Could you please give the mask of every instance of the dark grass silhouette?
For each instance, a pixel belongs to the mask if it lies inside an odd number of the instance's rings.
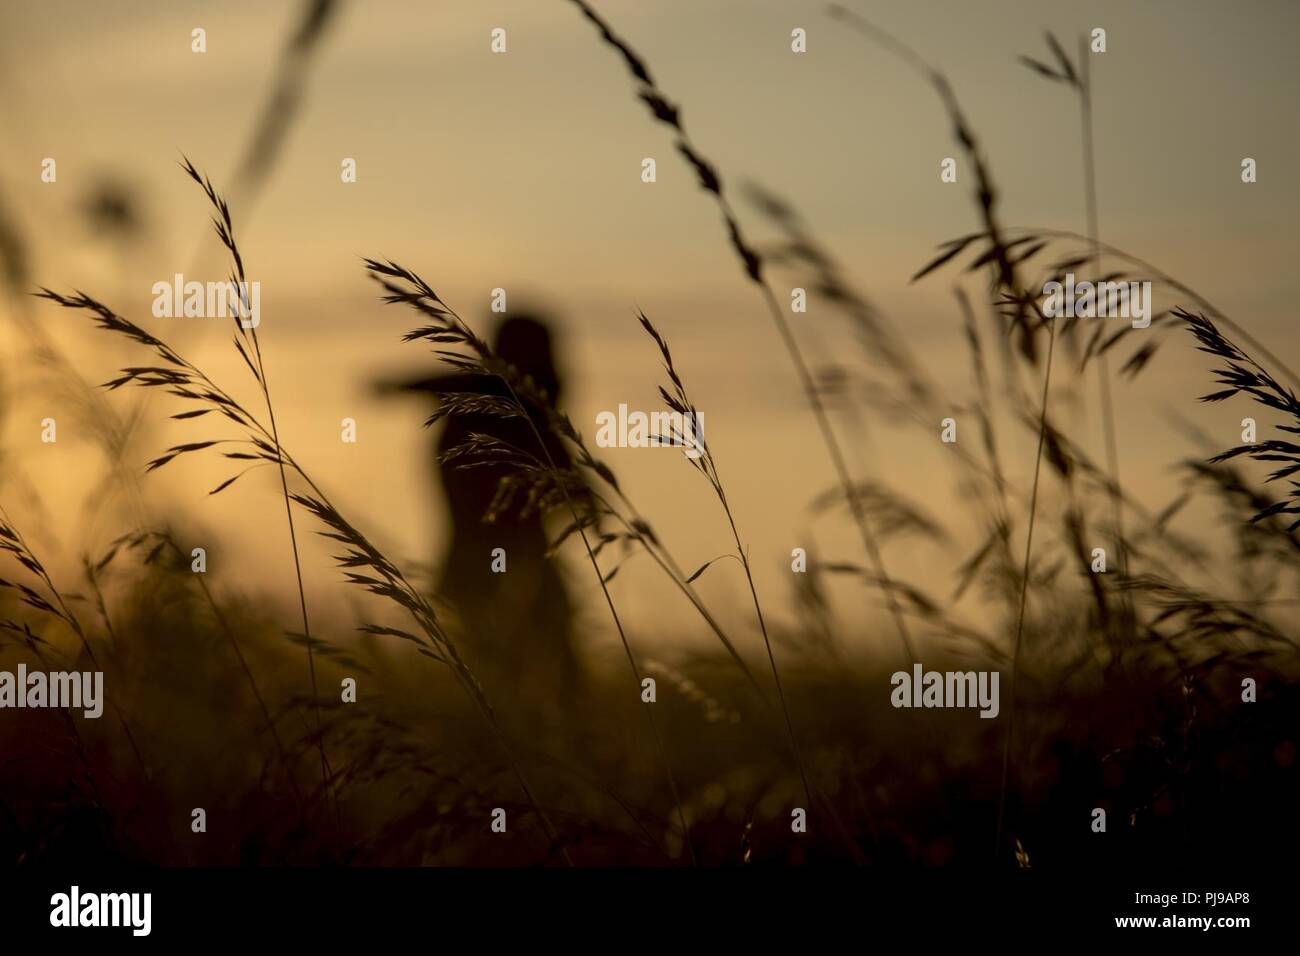
[[[226,459],[257,462],[220,483],[210,494],[220,493],[253,468],[267,463],[277,467],[287,513],[303,631],[286,633],[307,651],[315,729],[311,735],[321,761],[321,797],[328,806],[333,797],[334,776],[326,750],[327,732],[321,721],[315,666],[316,654],[331,647],[311,634],[291,502],[297,504],[327,529],[321,533],[346,547],[336,560],[344,570],[348,580],[395,603],[409,614],[423,635],[389,627],[368,625],[369,633],[386,634],[414,642],[424,656],[449,666],[503,746],[520,788],[546,832],[552,849],[570,863],[568,852],[534,798],[521,769],[511,754],[491,704],[428,599],[413,588],[401,571],[348,522],[309,475],[282,447],[277,431],[256,327],[245,328],[233,303],[234,346],[257,383],[266,403],[269,427],[165,342],[83,293],[63,295],[44,288],[37,296],[90,315],[100,328],[149,349],[162,365],[129,367],[105,386],[113,390],[128,384],[147,389],[160,389],[195,406],[172,417],[189,421],[214,413],[239,427],[243,439],[216,439],[178,444],[148,464],[151,472],[182,456],[229,444],[243,447],[221,452]],[[245,281],[244,261],[236,245],[230,209],[214,188],[187,160],[182,167],[203,189],[215,211],[213,225],[232,259],[231,283]],[[289,492],[289,471],[306,487],[302,492]],[[334,798],[333,809],[337,825],[338,805]]]
[[[735,251],[746,277],[758,288],[784,348],[791,361],[821,437],[825,445],[876,578],[880,580],[904,654],[909,662],[916,661],[916,653],[905,618],[897,604],[877,538],[869,524],[856,486],[849,473],[844,454],[807,361],[764,273],[762,258],[745,236],[716,167],[698,150],[682,122],[679,108],[653,80],[644,59],[584,0],[570,0],[596,28],[603,43],[617,51],[638,86],[637,94],[656,121],[670,128],[675,133],[677,150],[696,174],[701,190],[712,196],[721,213],[731,247]],[[769,645],[769,656],[793,750],[798,753],[786,703],[780,691],[780,681]]]
[[[971,381],[937,385],[784,204],[764,202],[789,239],[784,255],[758,257],[724,205],[730,235],[747,270],[768,264],[808,270],[874,349],[875,402],[906,409],[932,434],[935,406],[978,410],[980,441],[951,455],[969,507],[940,520],[883,484],[855,482],[816,496],[816,507],[854,507],[879,541],[905,533],[945,548],[956,573],[909,582],[833,554],[812,562],[801,612],[780,621],[769,596],[744,608],[709,607],[692,586],[730,561],[685,572],[609,468],[594,458],[558,405],[532,328],[487,343],[457,321],[411,272],[369,262],[393,298],[432,320],[409,337],[449,348],[456,389],[440,392],[443,415],[462,435],[439,456],[471,538],[527,500],[571,522],[540,555],[581,538],[602,594],[566,588],[574,607],[605,598],[634,672],[659,679],[651,761],[626,671],[589,666],[585,735],[539,732],[531,705],[479,678],[469,649],[498,639],[467,622],[454,629],[394,562],[353,525],[260,419],[154,334],[85,293],[43,294],[152,355],[107,384],[145,388],[177,399],[199,435],[153,459],[154,469],[184,454],[223,454],[237,466],[284,469],[284,497],[321,527],[349,583],[370,596],[357,637],[340,634],[335,616],[286,640],[300,603],[290,576],[248,595],[190,573],[181,542],[197,535],[182,514],[135,530],[83,566],[86,604],[23,543],[24,515],[4,519],[0,662],[47,666],[86,651],[112,673],[113,699],[131,723],[32,710],[0,726],[0,857],[14,864],[76,860],[184,863],[527,864],[550,863],[663,865],[691,857],[709,865],[836,862],[987,869],[990,836],[1003,818],[997,865],[1116,872],[1154,862],[1210,868],[1266,865],[1300,850],[1297,662],[1293,602],[1300,562],[1295,497],[1270,492],[1294,477],[1300,453],[1288,436],[1210,452],[1184,465],[1185,483],[1163,508],[1145,508],[1061,426],[1034,388],[1045,372],[1044,324],[1023,291],[1100,251],[1196,309],[1164,312],[1118,374],[1139,375],[1170,328],[1188,328],[1215,361],[1220,388],[1206,400],[1252,399],[1289,436],[1300,427],[1290,371],[1243,329],[1180,282],[1083,235],[1002,227],[983,162],[975,196],[981,231],[946,244],[917,277],[948,267],[993,273],[990,301],[959,296],[955,312],[970,349]],[[844,648],[904,617],[925,648],[928,669],[1015,668],[1017,727],[1013,775],[1003,728],[960,711],[898,711],[887,706],[891,662],[868,659]],[[677,587],[718,642],[668,660],[628,641],[607,586],[629,555],[646,555]],[[1087,578],[1082,545],[1121,504],[1130,568],[1106,588]],[[838,621],[824,583],[838,574],[890,597],[886,619]],[[1039,442],[1040,482],[1020,488],[1007,461],[1008,429],[1027,429]],[[310,648],[322,688],[361,675],[367,692],[347,706],[302,690],[302,647]],[[656,117],[677,118],[632,50],[580,4],[627,61]],[[680,357],[654,332],[675,401],[689,407]],[[1190,525],[1182,508],[1196,494],[1219,504],[1221,523]],[[1131,342],[1129,327],[1081,347],[1078,365]],[[218,823],[202,841],[190,835],[188,809],[203,804]],[[507,661],[507,679],[543,684],[540,661]],[[1112,590],[1132,601],[1131,632],[1117,641]],[[680,133],[705,189],[722,199],[716,176]],[[793,839],[789,809],[809,803],[811,831]],[[963,524],[977,528],[980,544],[969,555],[953,548]],[[486,820],[500,806],[514,822],[508,836],[490,834]],[[953,126],[973,158],[982,155],[959,112]],[[1105,838],[1088,826],[1095,807],[1109,813]],[[1242,678],[1258,681],[1259,701],[1242,705]],[[768,672],[782,684],[779,703],[756,674]],[[705,476],[727,508],[717,469]],[[1034,526],[1033,550],[1014,546]],[[537,557],[532,530],[521,553]]]

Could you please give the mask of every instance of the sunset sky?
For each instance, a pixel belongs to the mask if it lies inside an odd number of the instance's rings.
[[[571,417],[590,436],[600,410],[658,407],[659,357],[634,320],[641,308],[667,337],[701,410],[762,584],[780,605],[788,594],[790,548],[811,545],[857,560],[843,516],[811,517],[806,505],[833,482],[830,466],[762,300],[738,267],[715,208],[636,97],[624,65],[567,0],[345,1],[308,69],[304,102],[261,195],[232,211],[250,277],[262,282],[262,342],[282,439],[361,527],[411,561],[431,561],[440,507],[424,464],[430,448],[420,403],[375,399],[377,377],[433,367],[417,346],[398,341],[416,317],[380,303],[360,257],[392,258],[420,273],[467,318],[490,328],[489,291],[506,287],[513,309],[535,302],[558,318]],[[1046,57],[1045,28],[1062,37],[1073,56],[1079,34],[1104,26],[1108,50],[1093,57],[1100,236],[1181,278],[1294,364],[1300,339],[1294,325],[1299,77],[1293,63],[1300,8],[1291,3],[903,2],[848,3],[945,70],[988,154],[1007,224],[1085,229],[1077,104],[1070,90],[1032,75],[1016,57]],[[47,0],[0,7],[0,204],[27,249],[31,284],[91,293],[172,343],[251,403],[255,396],[222,322],[150,318],[151,286],[180,272],[201,281],[226,275],[203,195],[176,165],[185,154],[224,191],[234,178],[301,6],[296,3]],[[955,185],[940,182],[939,161],[959,154],[934,91],[900,61],[846,29],[813,0],[595,0],[594,4],[641,54],[734,195],[742,222],[761,247],[774,233],[739,194],[742,182],[756,180],[788,199],[959,405],[972,394],[951,271],[908,284],[938,243],[978,228],[964,159]],[[0,480],[0,499],[16,514],[35,487],[50,519],[30,534],[67,563],[129,527],[89,494],[103,465],[25,357],[31,345],[5,315],[3,452],[27,477]],[[1213,382],[1185,333],[1176,333],[1144,376],[1116,388],[1125,477],[1152,507],[1174,496],[1169,467],[1192,449],[1169,423],[1169,409],[1193,418],[1224,447],[1236,442],[1244,407],[1196,407]],[[211,499],[205,493],[228,473],[211,459],[179,463],[145,480],[153,494],[214,532],[240,586],[282,592],[289,545],[271,472]],[[606,458],[685,564],[694,567],[728,549],[726,523],[703,482],[674,451],[617,449]],[[872,420],[869,440],[840,423],[859,473],[885,479],[945,518],[961,507],[937,438]],[[70,313],[43,302],[25,304],[93,383],[141,357]],[[840,316],[814,297],[795,328],[814,365],[864,363]],[[617,592],[647,627],[699,629],[644,564],[619,579]],[[88,194],[109,179],[138,199],[143,228],[129,243],[94,233],[83,212]],[[153,397],[132,455],[140,466],[194,427],[160,425],[176,408]],[[743,582],[730,568],[701,580],[703,591],[741,607]],[[1030,435],[1007,450],[1015,481],[1026,484],[1034,463]],[[901,544],[889,553],[898,570],[925,573],[930,558]],[[312,577],[323,596],[342,591],[318,548]],[[1100,459],[1098,419],[1086,407],[1071,413]],[[40,419],[61,420],[58,445],[40,443]],[[358,420],[358,444],[338,440],[342,417]],[[1240,182],[1242,157],[1258,160],[1258,183]],[[490,31],[506,28],[508,53],[491,53]],[[340,182],[342,158],[357,159],[357,183]],[[791,53],[790,31],[807,30],[808,53]],[[658,182],[640,182],[644,157],[657,159]],[[207,53],[191,53],[192,28],[206,30]],[[43,158],[57,160],[57,183],[40,181]],[[773,285],[784,295],[796,280],[776,270]],[[125,413],[140,397],[122,392],[111,399]],[[982,303],[980,278],[965,287]]]

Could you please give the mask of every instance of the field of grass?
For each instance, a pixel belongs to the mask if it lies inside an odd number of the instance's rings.
[[[810,505],[853,528],[854,553],[808,554],[788,593],[767,593],[756,581],[745,523],[727,496],[746,476],[708,445],[683,462],[714,497],[728,533],[712,563],[685,567],[655,531],[656,500],[634,500],[589,437],[538,380],[498,354],[490,335],[441,297],[432,270],[387,259],[383,236],[360,236],[367,260],[321,267],[365,270],[383,300],[410,320],[406,346],[492,388],[446,395],[429,428],[463,420],[470,437],[444,461],[497,486],[487,521],[543,515],[558,573],[582,602],[572,621],[617,637],[620,657],[588,658],[563,678],[546,621],[516,627],[508,665],[492,656],[485,615],[392,557],[330,496],[275,414],[295,400],[255,329],[230,323],[245,382],[220,382],[168,341],[164,325],[118,314],[105,296],[11,268],[9,318],[99,424],[112,483],[135,503],[133,528],[77,565],[30,544],[40,516],[6,501],[0,515],[0,668],[104,671],[108,699],[101,720],[58,709],[6,710],[0,723],[0,857],[15,865],[69,861],[228,864],[733,866],[836,863],[885,867],[1120,868],[1156,861],[1204,864],[1275,860],[1300,847],[1296,598],[1300,575],[1300,409],[1294,373],[1236,317],[1137,255],[1099,238],[1086,37],[1076,55],[1049,33],[1045,54],[1026,57],[1026,82],[1055,82],[1080,111],[1085,231],[1005,224],[993,170],[949,80],[909,46],[838,5],[830,13],[869,53],[893,56],[935,90],[965,169],[978,231],[943,243],[913,281],[955,283],[950,320],[970,359],[964,381],[937,380],[899,326],[873,306],[785,197],[736,184],[702,151],[644,56],[591,3],[571,1],[631,83],[630,109],[647,109],[691,171],[765,317],[750,346],[782,352],[838,483]],[[1115,424],[1115,384],[1142,375],[1158,349],[1202,351],[1207,403],[1229,402],[1258,420],[1258,439],[1234,444],[1199,435],[1204,454],[1179,464],[1164,506],[1152,510],[1127,491]],[[263,534],[288,538],[295,561],[254,592],[225,587],[192,569],[192,516],[151,499],[149,474],[189,455],[224,460],[229,480],[199,492],[219,495],[252,468],[276,473],[284,520]],[[962,507],[920,500],[851,465],[857,421],[883,413],[935,439],[949,416],[961,431],[950,457]],[[629,633],[612,580],[627,560],[654,568],[690,610],[708,643],[664,654]],[[813,367],[774,275],[779,269],[831,305],[859,339],[863,387],[842,394]],[[1163,304],[1149,325],[1047,316],[1040,289],[1067,274],[1153,283]],[[997,671],[1001,710],[986,721],[970,710],[891,707],[891,676],[920,662],[929,671]],[[723,374],[676,352],[660,318],[640,312],[646,374],[659,376],[665,409],[694,415],[693,377]],[[129,347],[135,356],[103,389],[89,383],[40,332],[52,320]],[[183,422],[192,437],[141,462],[124,457],[120,435],[137,389],[155,395],[146,412]],[[205,196],[234,281],[246,279],[239,208],[193,157],[181,169]],[[354,621],[318,604],[299,551],[319,534],[330,543]],[[909,580],[890,559],[919,541],[946,549],[953,572]],[[1070,432],[1064,409],[1083,407],[1101,423],[1101,448]],[[731,575],[742,598],[723,607],[696,587],[703,576]],[[1033,468],[1006,460],[1028,435]],[[193,839],[192,808],[206,812],[204,839]],[[348,677],[365,687],[353,703],[339,692]],[[236,400],[251,380],[258,402]],[[778,239],[760,244],[754,222]]]

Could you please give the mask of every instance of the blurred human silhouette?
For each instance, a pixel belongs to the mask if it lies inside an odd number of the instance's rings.
[[[511,489],[523,476],[519,467],[495,462],[464,469],[465,459],[445,463],[440,458],[475,434],[486,435],[547,461],[547,452],[560,469],[571,465],[567,451],[548,429],[544,413],[525,400],[537,432],[543,436],[544,448],[527,421],[479,412],[463,412],[447,416],[430,458],[439,476],[448,508],[451,535],[440,565],[437,594],[457,609],[461,619],[460,645],[479,679],[534,703],[564,705],[578,689],[579,665],[572,634],[572,605],[560,566],[548,556],[543,516],[531,502],[526,487]],[[519,316],[504,320],[495,332],[494,352],[525,376],[556,405],[562,388],[552,352],[552,335],[544,318]],[[381,393],[415,393],[431,397],[437,406],[451,393],[509,397],[505,383],[495,375],[447,373],[380,383]]]

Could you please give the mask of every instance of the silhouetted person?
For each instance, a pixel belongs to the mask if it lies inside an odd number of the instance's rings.
[[[506,688],[535,704],[553,702],[562,708],[577,686],[579,667],[572,636],[572,604],[559,567],[545,555],[548,543],[541,512],[531,497],[532,485],[520,467],[495,462],[463,468],[475,455],[443,463],[440,458],[478,433],[496,439],[547,463],[547,452],[561,470],[572,465],[566,450],[548,429],[545,415],[525,399],[543,447],[526,420],[479,412],[455,413],[446,418],[432,455],[447,500],[450,522],[450,542],[441,564],[438,594],[458,609],[464,627],[458,643],[479,679],[497,692]],[[553,361],[551,333],[542,319],[512,316],[496,330],[495,353],[527,377],[556,404],[562,387]],[[450,373],[426,378],[384,383],[381,390],[427,394],[439,403],[452,392],[508,398],[510,393],[499,376]]]

